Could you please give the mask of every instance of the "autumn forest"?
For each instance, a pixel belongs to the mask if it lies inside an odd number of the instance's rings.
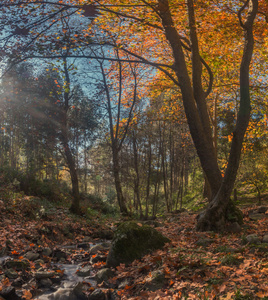
[[[74,299],[268,299],[268,138],[268,87],[267,83],[268,51],[268,2],[264,0],[197,0],[1,0],[0,8],[0,299]],[[73,278],[68,273],[71,264],[76,271]]]

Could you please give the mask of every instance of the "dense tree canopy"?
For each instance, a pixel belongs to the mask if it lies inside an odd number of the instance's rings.
[[[127,142],[126,146],[133,152],[133,161],[135,205],[142,215],[142,206],[140,198],[141,176],[138,161],[139,154],[137,144],[141,139],[139,133],[143,111],[149,105],[148,114],[152,113],[159,121],[160,136],[170,126],[169,148],[167,153],[167,140],[161,136],[158,146],[153,145],[150,137],[147,152],[149,163],[144,195],[147,216],[151,177],[156,168],[151,165],[152,150],[159,149],[159,166],[162,178],[167,210],[173,207],[174,192],[179,190],[181,174],[185,171],[185,154],[179,154],[182,163],[174,174],[175,144],[184,143],[183,136],[190,134],[202,167],[206,182],[209,204],[205,213],[200,215],[197,226],[199,230],[223,230],[230,207],[230,197],[236,180],[245,134],[248,142],[254,136],[256,143],[262,143],[263,130],[255,135],[257,127],[264,128],[267,124],[267,88],[266,84],[267,54],[267,2],[263,0],[231,1],[182,1],[178,0],[132,1],[125,0],[99,1],[17,1],[5,0],[1,6],[2,19],[1,24],[1,54],[4,61],[7,56],[12,65],[27,59],[64,60],[67,65],[70,58],[79,58],[89,66],[83,68],[89,76],[96,64],[100,64],[94,82],[99,80],[102,73],[102,83],[95,85],[101,96],[104,90],[108,108],[111,144],[113,151],[113,166],[119,204],[122,212],[127,213],[127,208],[119,182],[119,150],[123,150],[123,141]],[[161,106],[150,105],[163,99],[162,114],[153,111]],[[152,132],[157,128],[157,121],[148,119]],[[189,131],[182,124],[176,125],[179,119],[187,119]],[[63,85],[67,89],[64,94],[65,100],[69,93],[66,73]],[[106,83],[106,75],[115,82],[113,86]],[[184,133],[178,137],[173,131],[176,127]],[[117,116],[110,113],[117,106]],[[126,115],[122,114],[123,109],[130,112]],[[170,162],[169,170],[165,162]],[[246,133],[249,121],[251,125]],[[131,85],[134,90],[129,92]]]

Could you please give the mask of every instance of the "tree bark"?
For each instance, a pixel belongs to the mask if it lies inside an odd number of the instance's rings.
[[[134,186],[135,186],[134,190],[137,198],[137,202],[139,209],[140,216],[141,220],[143,218],[143,214],[141,202],[140,195],[140,179],[138,163],[138,154],[137,143],[135,135],[135,132],[133,132],[132,141],[133,145],[134,163],[134,167],[136,175],[136,177],[134,180]]]
[[[112,150],[113,154],[113,168],[114,180],[117,194],[117,198],[120,211],[123,215],[127,215],[129,214],[126,206],[125,201],[122,190],[120,176],[120,170],[118,152],[116,151],[116,147],[115,146]]]
[[[204,214],[200,215],[197,225],[197,229],[202,231],[209,230],[219,231],[223,229],[226,221],[226,212],[230,197],[235,181],[239,164],[244,135],[249,121],[250,113],[249,74],[249,67],[252,57],[254,40],[252,27],[257,12],[258,0],[248,0],[239,11],[239,17],[240,23],[245,33],[245,38],[243,56],[240,71],[240,107],[235,130],[233,134],[233,138],[227,168],[223,179],[218,164],[210,126],[206,111],[204,92],[201,85],[202,68],[200,60],[195,22],[193,0],[188,0],[187,3],[191,45],[192,63],[192,83],[187,69],[184,52],[183,52],[181,39],[175,27],[170,10],[168,0],[158,0],[159,15],[163,25],[166,37],[169,42],[173,52],[174,62],[174,70],[176,74],[181,91],[183,103],[191,135],[204,172],[208,180],[212,193],[212,200]],[[243,24],[241,14],[248,5],[247,15]]]
[[[240,23],[244,31],[245,40],[244,45],[243,55],[240,67],[240,105],[235,129],[233,133],[233,138],[226,171],[222,183],[218,192],[209,205],[205,212],[200,215],[196,227],[200,231],[219,231],[223,230],[226,222],[226,218],[227,208],[236,178],[239,165],[243,141],[244,136],[250,119],[250,102],[249,79],[249,68],[252,57],[254,44],[253,27],[254,20],[258,9],[258,0],[248,0],[239,11],[239,17]],[[244,23],[242,21],[241,14],[248,4],[248,10],[246,19]]]
[[[198,91],[200,91],[200,87],[193,88],[187,67],[180,37],[176,29],[170,12],[168,0],[159,0],[160,7],[159,14],[161,18],[167,40],[169,41],[173,53],[174,61],[174,69],[178,80],[182,95],[183,104],[192,138],[203,169],[207,177],[210,184],[213,196],[216,195],[220,187],[222,180],[221,173],[217,161],[211,136],[211,129],[206,131],[207,125],[207,115],[204,111],[204,104],[205,98],[203,94],[198,98]],[[197,70],[196,73],[197,73],[196,77],[200,76]],[[198,78],[194,81],[198,83],[199,79]],[[195,56],[195,61],[197,60]]]
[[[62,110],[61,129],[61,133],[60,137],[63,146],[67,164],[69,169],[71,178],[73,199],[70,209],[71,213],[80,214],[80,199],[79,184],[77,172],[75,162],[73,155],[69,146],[68,129],[68,125],[67,114],[69,109],[70,91],[69,92],[70,86],[70,79],[66,56],[63,59],[63,65],[64,69],[65,79],[67,83],[67,90],[66,88],[63,95],[64,99],[64,104]]]
[[[78,179],[77,172],[74,159],[69,146],[68,143],[68,139],[64,138],[63,137],[63,141],[62,141],[67,164],[69,169],[71,178],[72,186],[72,190],[73,198],[70,210],[72,213],[79,214],[80,212],[80,200],[79,183]]]

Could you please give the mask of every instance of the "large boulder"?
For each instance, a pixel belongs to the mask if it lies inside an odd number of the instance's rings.
[[[165,237],[155,229],[147,225],[142,225],[132,221],[123,223],[119,226],[115,232],[111,247],[107,259],[107,267],[116,267],[121,263],[128,264],[132,262],[136,259],[139,259],[153,250],[160,249],[168,242],[171,241],[166,237]]]

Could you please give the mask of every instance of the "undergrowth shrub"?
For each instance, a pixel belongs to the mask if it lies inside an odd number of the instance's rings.
[[[70,190],[65,182],[60,182],[56,180],[40,180],[35,177],[34,174],[27,174],[17,170],[15,170],[9,167],[2,167],[0,170],[0,182],[1,186],[7,188],[12,189],[17,192],[23,192],[27,195],[32,196],[43,197],[53,202],[57,202],[62,200],[70,195]]]
[[[112,215],[114,216],[119,213],[118,209],[116,205],[113,205],[107,201],[104,201],[99,195],[89,194],[82,194],[81,197],[86,206],[89,206],[91,211],[94,210],[100,211],[102,214],[107,215]]]

